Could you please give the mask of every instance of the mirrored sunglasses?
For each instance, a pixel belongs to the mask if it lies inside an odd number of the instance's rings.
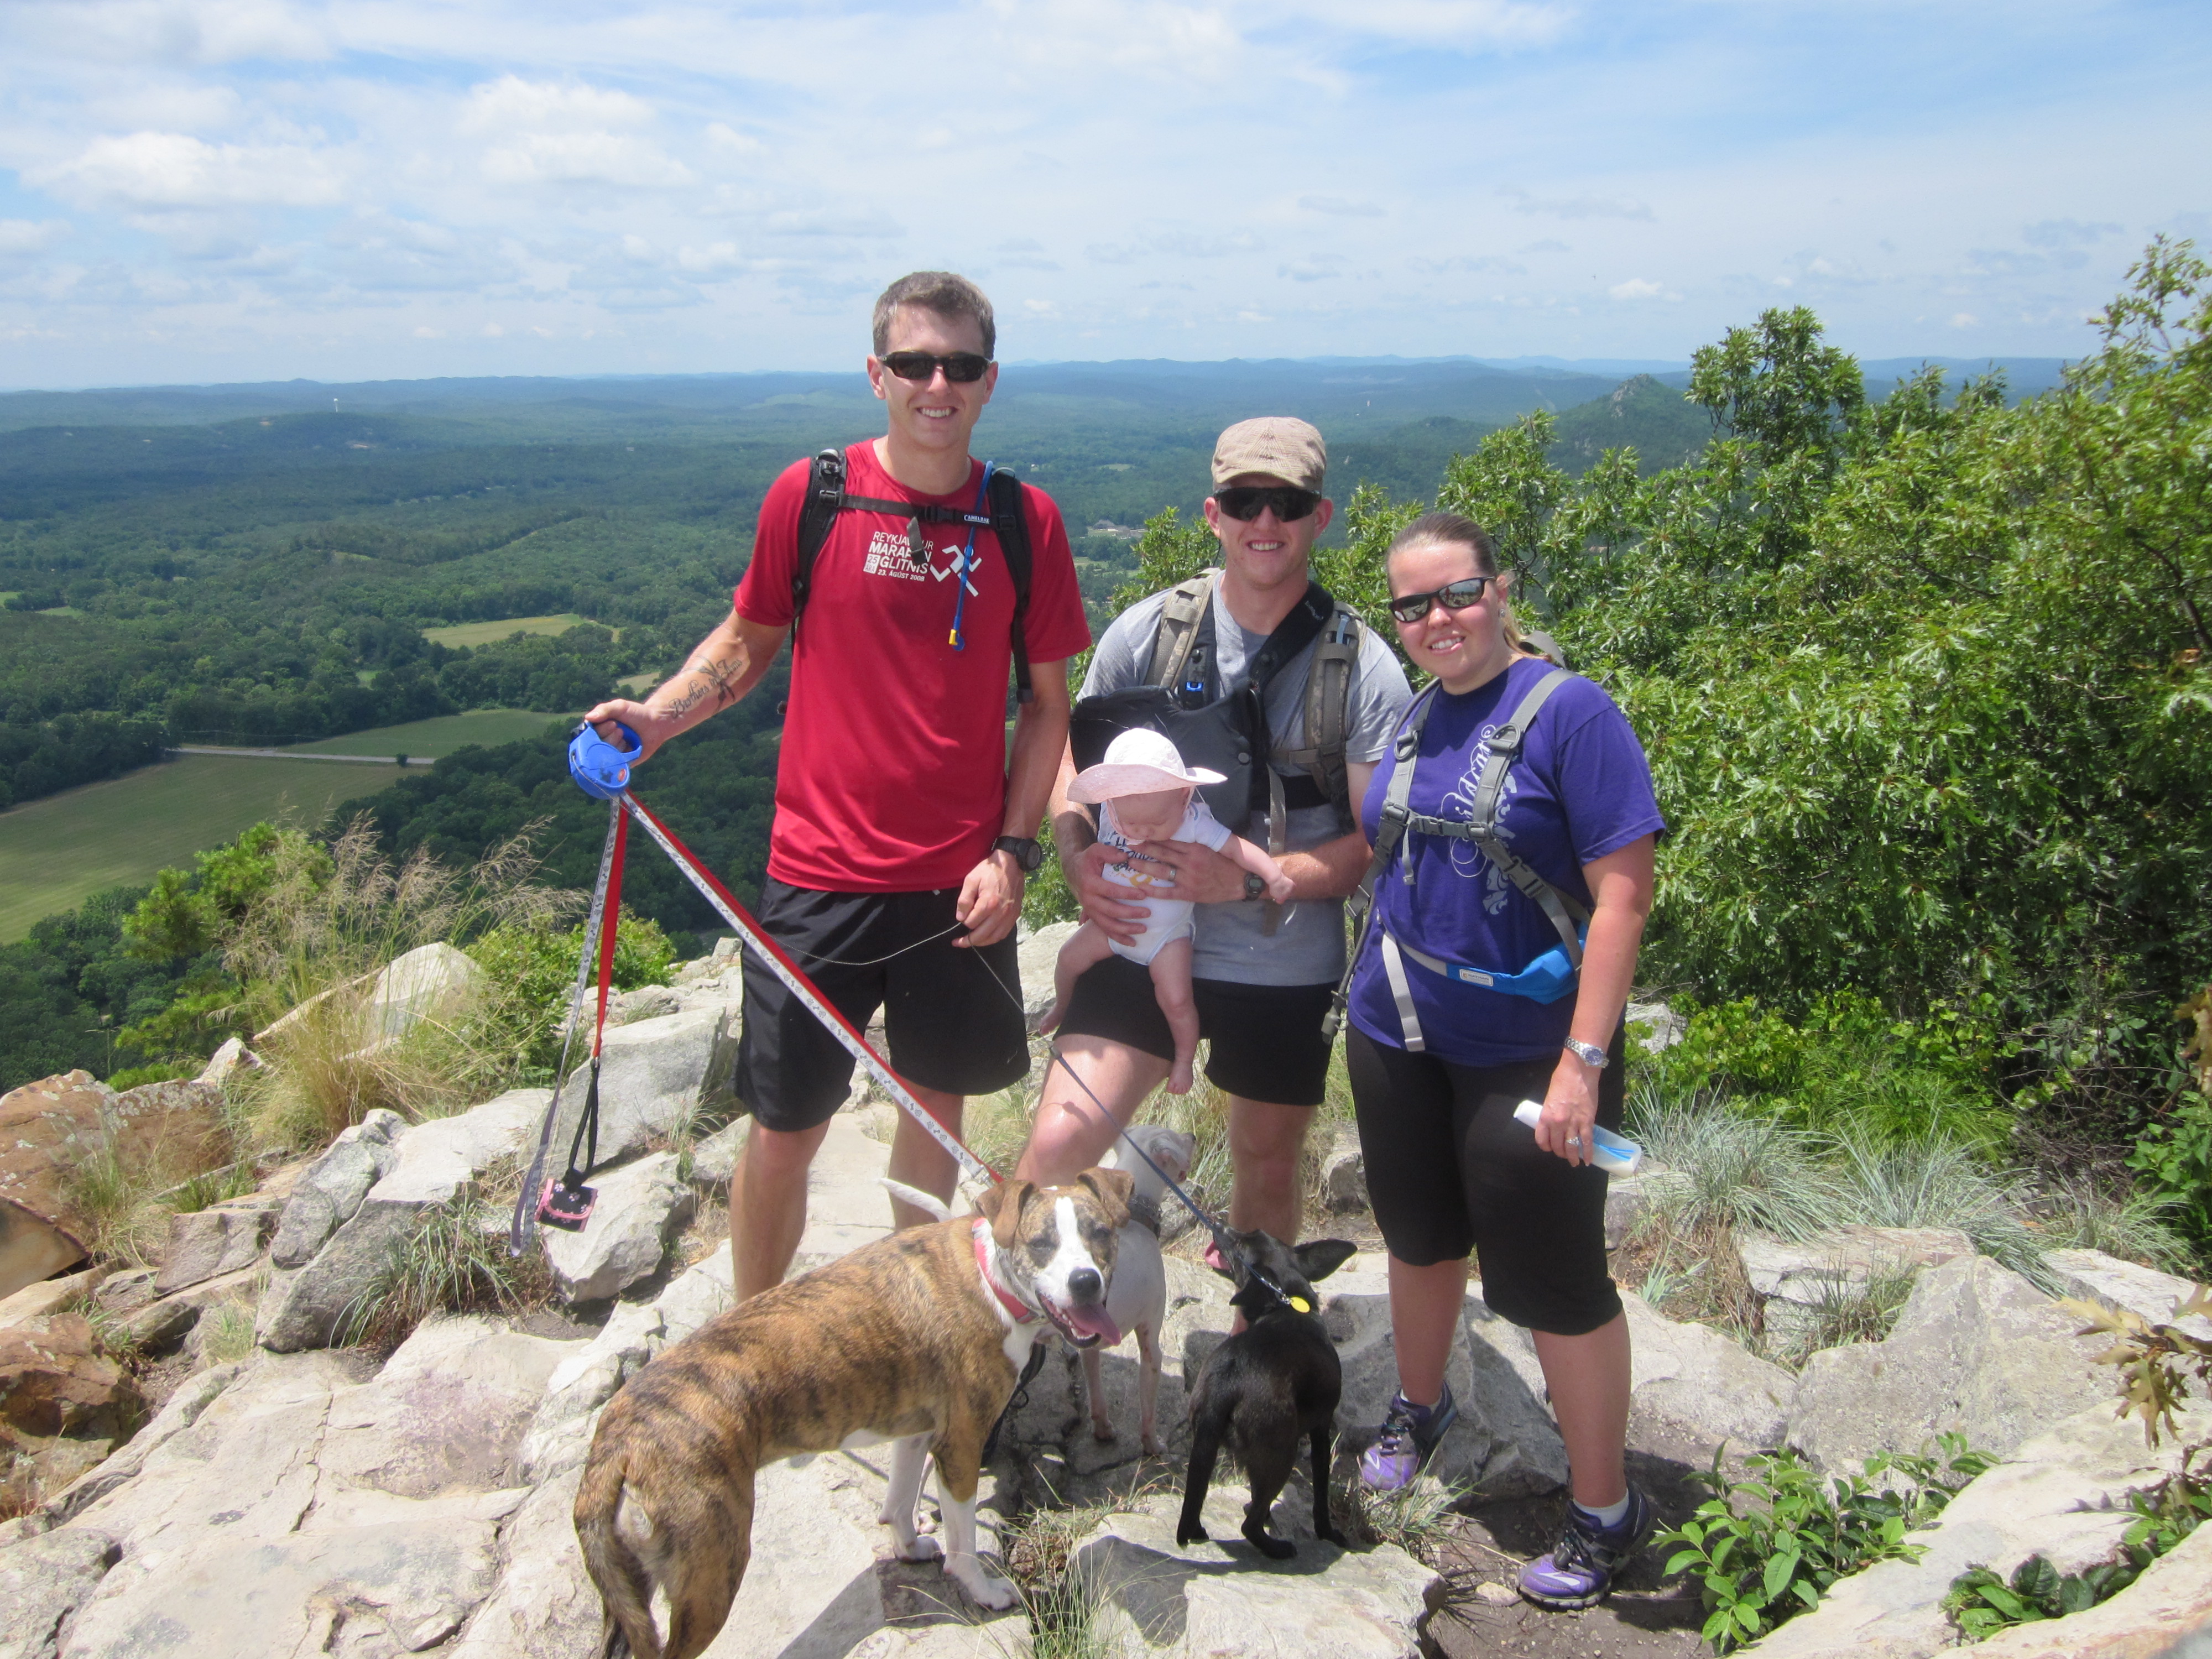
[[[1263,510],[1272,509],[1277,520],[1285,523],[1304,519],[1315,513],[1321,498],[1316,492],[1286,486],[1234,486],[1217,489],[1214,498],[1222,514],[1242,523],[1255,520]]]
[[[1447,610],[1460,610],[1479,604],[1493,576],[1480,575],[1449,584],[1435,591],[1402,595],[1391,599],[1389,608],[1393,617],[1401,623],[1412,624],[1427,617],[1433,605],[1440,604]]]
[[[966,384],[980,380],[989,366],[989,359],[981,354],[964,352],[940,355],[915,350],[902,350],[890,353],[881,359],[884,367],[900,380],[927,383],[941,368],[950,383]]]

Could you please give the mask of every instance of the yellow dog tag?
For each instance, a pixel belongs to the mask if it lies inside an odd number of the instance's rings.
[[[1294,1310],[1301,1314],[1310,1314],[1313,1311],[1311,1304],[1303,1297],[1292,1295],[1285,1298],[1290,1307]]]

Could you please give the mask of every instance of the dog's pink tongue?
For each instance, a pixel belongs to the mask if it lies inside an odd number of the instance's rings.
[[[1229,1272],[1229,1266],[1220,1255],[1218,1243],[1211,1241],[1206,1246],[1204,1256],[1205,1262],[1211,1268],[1218,1272]]]
[[[1116,1346],[1121,1342],[1123,1334],[1117,1324],[1112,1320],[1104,1304],[1070,1306],[1064,1310],[1069,1324],[1080,1334],[1098,1336],[1103,1346]]]

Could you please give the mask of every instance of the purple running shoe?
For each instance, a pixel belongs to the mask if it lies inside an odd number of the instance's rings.
[[[1358,1467],[1360,1478],[1366,1486],[1380,1491],[1395,1491],[1410,1484],[1457,1418],[1456,1406],[1447,1382],[1436,1406],[1424,1408],[1412,1405],[1401,1393],[1395,1395],[1375,1442],[1361,1454]]]
[[[1520,1574],[1518,1587],[1521,1595],[1538,1606],[1554,1610],[1572,1610],[1593,1607],[1607,1595],[1617,1575],[1653,1531],[1656,1518],[1645,1496],[1631,1487],[1628,1511],[1615,1527],[1597,1528],[1579,1508],[1570,1503],[1568,1517],[1559,1541],[1553,1552],[1529,1563]]]

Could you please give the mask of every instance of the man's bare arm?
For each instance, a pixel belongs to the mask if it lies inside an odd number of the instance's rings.
[[[694,648],[684,668],[641,702],[619,698],[599,703],[585,716],[611,742],[618,740],[613,721],[629,725],[643,739],[642,761],[672,738],[744,697],[758,683],[774,660],[789,629],[751,622],[733,611]]]
[[[1294,898],[1303,900],[1340,898],[1352,892],[1370,861],[1370,851],[1362,831],[1358,830],[1306,850],[1287,852],[1279,860],[1283,872],[1292,881]],[[1175,875],[1172,887],[1154,890],[1160,897],[1204,903],[1235,902],[1244,898],[1244,869],[1235,860],[1193,843],[1176,843],[1166,861]],[[1355,805],[1363,800],[1376,763],[1346,762],[1350,799]]]

